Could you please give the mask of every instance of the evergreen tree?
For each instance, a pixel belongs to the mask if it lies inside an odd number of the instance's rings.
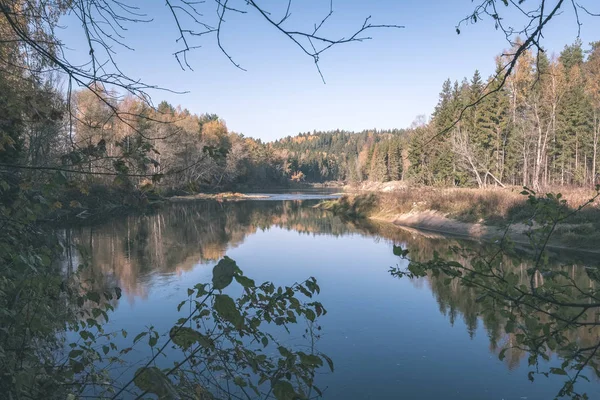
[[[449,78],[443,83],[442,90],[439,95],[439,99],[433,114],[433,120],[436,127],[439,131],[441,131],[448,127],[455,119],[457,117],[454,112],[455,111],[452,107],[453,97],[452,84]]]
[[[402,148],[400,143],[398,139],[393,139],[389,141],[387,160],[388,164],[387,167],[389,179],[393,181],[397,181],[401,179],[403,166],[402,159]]]
[[[428,184],[428,178],[426,173],[427,169],[427,157],[425,149],[425,142],[426,138],[422,135],[424,130],[417,128],[410,137],[409,141],[408,156],[409,165],[408,176],[410,179],[420,184]]]
[[[505,88],[500,88],[501,82],[501,66],[498,62],[495,75],[491,78],[488,85],[489,89],[492,94],[485,98],[481,106],[480,126],[481,132],[480,140],[484,143],[479,143],[486,154],[487,161],[486,166],[496,177],[498,180],[502,181],[504,177],[504,172],[505,156],[509,140],[509,131],[508,127],[509,117],[508,113],[509,107],[509,102]]]
[[[598,153],[598,149],[600,142],[600,42],[591,43],[591,49],[584,69],[586,80],[585,86],[590,104],[591,125],[592,129],[591,136],[592,167],[591,171],[592,183],[600,182],[598,179],[598,167],[597,163]]]
[[[370,171],[369,176],[369,180],[373,181],[382,182],[389,180],[388,174],[387,159],[387,146],[385,142],[379,143],[374,146],[373,153],[371,159]]]
[[[584,183],[585,177],[587,171],[583,168],[586,163],[586,151],[591,152],[586,147],[590,144],[591,122],[591,108],[585,93],[584,81],[582,73],[583,59],[583,52],[580,41],[566,47],[560,55],[559,61],[562,67],[567,88],[566,92],[559,105],[557,120],[557,133],[559,140],[558,146],[560,150],[559,160],[568,174],[566,181],[580,184]]]

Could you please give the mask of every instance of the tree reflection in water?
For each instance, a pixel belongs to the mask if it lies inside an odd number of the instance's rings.
[[[85,271],[97,285],[120,286],[128,299],[148,296],[148,282],[154,274],[171,275],[191,270],[200,263],[210,263],[221,259],[229,250],[241,244],[250,235],[273,226],[306,234],[338,236],[354,234],[378,237],[393,243],[395,252],[401,255],[400,248],[408,248],[411,268],[407,271],[399,267],[391,269],[394,276],[410,275],[415,286],[427,286],[435,296],[440,312],[448,317],[451,324],[461,318],[464,322],[472,338],[481,323],[487,333],[491,352],[499,356],[511,371],[526,361],[534,373],[567,374],[562,394],[578,398],[574,386],[578,371],[586,366],[596,370],[600,359],[596,351],[600,343],[599,318],[594,305],[598,278],[598,258],[549,249],[544,267],[532,270],[534,255],[517,247],[498,253],[496,247],[397,227],[390,224],[364,221],[347,221],[326,211],[314,208],[316,201],[257,201],[229,203],[207,201],[190,204],[175,204],[153,215],[132,216],[97,226],[73,228],[66,235],[72,246],[79,246],[90,254],[91,268]],[[564,308],[560,304],[548,305],[549,298],[562,302],[576,302],[577,307]],[[541,298],[521,296],[532,284]],[[546,369],[543,361],[554,357],[561,360]],[[77,265],[77,251],[69,253],[70,265]],[[583,297],[591,307],[582,307]]]

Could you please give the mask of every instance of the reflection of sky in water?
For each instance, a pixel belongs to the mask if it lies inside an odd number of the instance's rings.
[[[289,213],[289,219],[273,218],[280,226],[255,228],[256,221],[244,214],[238,218],[246,224],[247,235],[234,235],[224,222],[211,228],[203,227],[209,233],[219,228],[228,233],[221,237],[235,238],[234,246],[223,243],[221,250],[235,260],[246,275],[260,282],[268,280],[281,285],[288,285],[314,275],[322,288],[318,299],[329,311],[321,321],[324,334],[317,346],[335,361],[336,373],[317,378],[321,387],[327,387],[325,399],[518,399],[539,400],[553,398],[561,380],[540,378],[532,385],[527,379],[526,358],[522,359],[519,367],[511,370],[490,351],[490,342],[480,320],[472,340],[462,317],[458,317],[452,327],[448,317],[443,315],[428,282],[393,279],[387,270],[401,261],[392,252],[390,241],[366,234],[353,226],[337,232],[338,236],[318,231],[318,218],[311,222],[305,221],[303,234],[295,230],[301,219],[296,211],[281,209],[280,213]],[[197,254],[192,264],[181,269],[174,265],[165,270],[153,270],[151,266],[138,275],[142,294],[129,295],[129,301],[121,301],[111,318],[110,328],[126,329],[133,335],[145,325],[154,325],[159,332],[166,332],[181,315],[176,312],[176,305],[186,297],[186,289],[200,282],[210,282],[213,261],[203,261]],[[173,218],[165,218],[160,229],[187,229],[184,222]],[[594,382],[589,393],[591,398],[600,398],[599,386]],[[222,211],[230,216],[236,207],[251,208],[255,206],[230,205]],[[153,260],[150,256],[139,251],[130,256],[142,260]],[[280,203],[260,206],[263,214]],[[195,257],[192,252],[183,258],[188,262]],[[185,245],[201,247],[202,243],[189,242]],[[111,231],[98,229],[106,237]],[[211,215],[212,220],[225,216]],[[290,343],[299,339],[292,335]],[[123,235],[124,230],[112,234]],[[179,228],[167,225],[176,223]]]
[[[332,194],[306,193],[297,193],[293,192],[289,193],[252,193],[252,195],[261,196],[265,196],[264,198],[254,199],[252,201],[293,201],[316,200],[320,200],[335,199],[341,197],[342,195],[331,190]]]

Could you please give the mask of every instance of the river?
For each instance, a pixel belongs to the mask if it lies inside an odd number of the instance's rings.
[[[393,255],[393,244],[409,248],[413,257],[425,258],[456,244],[480,247],[491,245],[456,241],[433,234],[408,231],[390,225],[350,222],[312,207],[318,202],[312,192],[309,198],[290,194],[267,201],[216,202],[208,201],[171,205],[152,215],[121,218],[90,226],[69,229],[66,234],[70,242],[86,249],[90,257],[90,274],[101,287],[120,286],[123,294],[110,316],[109,329],[137,332],[150,325],[160,332],[167,332],[180,315],[175,311],[179,302],[187,297],[186,290],[200,282],[210,282],[213,265],[226,255],[235,260],[245,274],[259,282],[268,280],[282,286],[314,276],[322,289],[318,299],[329,312],[319,320],[323,330],[316,346],[335,362],[335,373],[324,371],[317,376],[317,384],[324,390],[324,399],[446,399],[543,400],[553,398],[563,381],[562,377],[538,378],[532,383],[527,378],[528,367],[526,353],[512,350],[502,362],[497,354],[511,338],[489,314],[481,310],[471,294],[454,283],[449,285],[432,277],[411,280],[394,278],[389,273],[390,267],[406,265],[407,261]],[[555,254],[571,266],[575,275],[586,265],[599,264],[594,256]],[[598,379],[590,376],[592,382],[583,386],[591,398],[600,398]],[[293,331],[284,341],[291,345],[302,341]],[[75,251],[67,260],[72,267],[82,261]],[[144,355],[134,352],[128,355],[131,359]],[[551,362],[557,362],[558,355],[551,355]]]

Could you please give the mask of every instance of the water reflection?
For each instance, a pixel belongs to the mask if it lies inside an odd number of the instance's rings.
[[[138,297],[144,298],[148,296],[146,284],[151,276],[157,274],[178,274],[193,269],[197,264],[217,261],[225,255],[228,249],[235,248],[258,230],[264,230],[274,226],[308,234],[341,235],[360,231],[330,213],[312,208],[316,202],[288,201],[282,202],[255,202],[221,203],[208,201],[189,204],[173,205],[154,215],[144,216],[132,216],[122,219],[111,220],[105,224],[71,229],[67,236],[73,246],[82,247],[90,256],[91,267],[89,273],[95,274],[96,281],[119,286],[129,298]],[[76,252],[69,252],[69,265],[78,264]]]
[[[312,236],[323,235],[319,241],[332,244],[331,236],[351,244],[350,236],[372,237],[384,242],[391,252],[392,243],[410,249],[411,260],[427,261],[437,253],[445,257],[452,257],[467,266],[471,260],[465,256],[457,256],[448,249],[454,246],[468,246],[482,252],[489,250],[489,245],[445,238],[435,234],[401,229],[388,224],[345,221],[328,212],[313,208],[317,201],[285,201],[221,203],[207,201],[189,204],[175,204],[154,215],[129,217],[90,227],[72,228],[67,233],[68,240],[89,254],[90,268],[85,271],[97,285],[108,287],[118,286],[122,288],[124,297],[132,303],[137,299],[150,299],[155,288],[150,284],[159,276],[176,276],[195,269],[200,264],[212,264],[252,237],[269,230],[295,232]],[[410,282],[414,288],[424,288],[433,295],[439,311],[449,322],[450,326],[465,326],[464,336],[473,339],[482,332],[486,333],[490,352],[496,355],[508,344],[515,342],[515,333],[504,332],[506,320],[498,311],[478,303],[478,290],[460,285],[458,281],[447,282],[445,276],[427,276]],[[598,257],[567,253],[559,250],[550,253],[551,262],[555,268],[565,271],[582,287],[596,288],[597,281],[586,267],[598,266]],[[517,250],[503,259],[502,263],[519,275],[520,283],[525,283],[530,255],[524,250]],[[568,333],[568,340],[584,347],[597,343],[600,338],[599,329],[579,329]],[[333,310],[331,318],[335,318],[336,302],[352,308],[347,292],[341,292],[345,286],[337,282],[338,286],[329,289],[331,308],[324,299],[325,306]],[[527,364],[525,350],[510,349],[503,362],[510,372]],[[389,302],[382,291],[377,298],[361,301],[368,304],[370,311],[384,306],[379,303]],[[329,251],[336,253],[327,256],[323,253],[323,260],[338,257],[345,264],[354,261],[339,253],[339,245]],[[279,246],[277,234],[273,233],[269,236],[269,249]],[[77,252],[70,252],[69,261],[75,266],[79,261]],[[387,273],[388,264],[369,266]],[[421,329],[412,321],[404,321],[412,330]],[[447,398],[487,398],[484,396],[457,396]],[[396,398],[383,392],[376,393],[382,398]],[[377,330],[390,328],[384,325],[371,327]],[[360,277],[360,273],[349,272],[347,276]],[[542,283],[544,276],[538,275],[534,278]],[[338,358],[343,359],[346,349],[340,352]],[[311,248],[305,247],[300,251],[311,252]],[[365,277],[365,285],[370,285],[369,278]],[[590,315],[589,319],[598,320],[596,315]],[[327,284],[327,273],[323,271],[324,279]],[[360,346],[372,346],[371,341]],[[306,246],[303,240],[298,246]],[[346,395],[355,389],[347,390]],[[331,355],[335,359],[335,350]]]
[[[440,313],[448,317],[450,324],[454,325],[458,319],[463,321],[469,336],[473,339],[478,329],[478,325],[482,324],[489,340],[489,351],[498,355],[502,349],[508,348],[503,361],[509,370],[513,370],[519,367],[523,362],[527,365],[528,352],[515,346],[518,342],[516,338],[517,332],[506,333],[504,328],[508,320],[498,313],[497,309],[489,308],[483,305],[478,301],[481,291],[461,285],[459,280],[452,280],[449,284],[445,275],[436,276],[428,276],[424,278],[413,280],[416,285],[426,285],[435,297],[438,304]],[[600,339],[600,325],[592,328],[579,327],[575,330],[566,330],[562,332],[569,344],[576,344],[580,347],[588,347],[597,344]],[[557,264],[556,268],[568,271],[576,281],[585,287],[593,288],[597,287],[597,282],[586,275],[585,269],[575,265],[560,268]],[[514,266],[521,278],[518,284],[528,284],[526,271],[527,263],[520,263]],[[588,317],[586,321],[600,324],[600,317],[596,314]],[[541,323],[549,322],[550,318],[542,318]],[[540,281],[544,276],[539,276]]]
[[[438,303],[440,313],[447,316],[452,326],[459,317],[463,320],[470,337],[474,337],[478,329],[478,324],[482,323],[489,340],[491,352],[499,356],[510,370],[518,369],[527,357],[525,365],[530,367],[529,379],[533,381],[536,375],[548,376],[548,372],[556,375],[565,376],[565,385],[561,390],[558,397],[581,398],[575,385],[582,374],[600,379],[600,315],[597,311],[598,307],[597,286],[600,279],[598,259],[594,254],[571,254],[549,250],[549,260],[533,257],[526,249],[492,246],[475,246],[471,244],[464,247],[452,246],[452,251],[439,258],[429,254],[422,254],[422,248],[417,248],[411,259],[411,267],[407,269],[392,268],[391,275],[399,277],[408,276],[420,285],[426,284]]]

